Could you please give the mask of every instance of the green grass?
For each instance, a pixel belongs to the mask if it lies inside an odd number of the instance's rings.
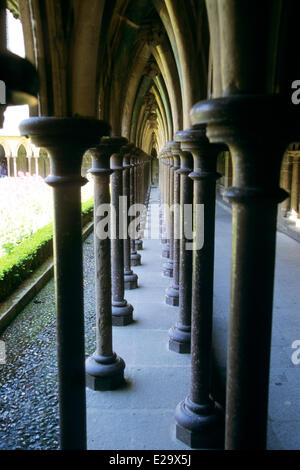
[[[29,238],[14,247],[9,254],[0,258],[0,301],[4,301],[24,280],[48,258],[53,254],[53,247],[52,243],[53,235],[53,224],[51,223],[36,231],[30,238]],[[93,212],[93,197],[82,204],[82,222],[83,226],[91,219]]]

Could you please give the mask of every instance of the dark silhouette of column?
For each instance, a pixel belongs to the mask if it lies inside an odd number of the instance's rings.
[[[113,351],[112,331],[111,278],[111,243],[109,235],[109,221],[107,215],[110,209],[110,195],[109,184],[111,171],[110,168],[110,157],[113,150],[113,146],[111,142],[113,138],[109,139],[103,139],[103,143],[92,149],[93,155],[93,165],[89,172],[94,176],[94,239],[95,261],[95,282],[96,304],[96,351],[86,361],[86,385],[94,390],[112,390],[124,385],[124,372],[125,364],[122,358],[118,357]]]
[[[191,153],[181,150],[180,153],[180,169],[176,171],[181,177],[180,186],[180,264],[179,287],[179,319],[175,325],[169,332],[169,349],[179,353],[190,353],[191,329],[191,309],[192,287],[192,250],[186,245],[193,241],[187,238],[187,229],[190,228],[187,223],[188,209],[192,209],[193,199],[193,184],[191,180],[188,176],[191,172],[193,167],[193,159]],[[174,137],[175,141],[180,142],[184,141],[192,135],[192,130],[187,130],[176,133]]]
[[[111,243],[112,247],[112,324],[115,326],[124,326],[130,324],[133,320],[132,316],[133,308],[126,300],[124,296],[124,240],[120,235],[121,223],[119,214],[124,213],[123,209],[120,205],[120,198],[123,194],[122,183],[123,161],[123,154],[120,148],[127,144],[127,139],[120,137],[113,137],[109,139],[113,147],[110,161],[113,172],[111,176],[111,194],[112,208],[117,216],[112,218],[112,239]]]
[[[83,309],[82,239],[81,214],[81,186],[86,183],[86,179],[81,176],[81,166],[83,153],[89,148],[99,143],[101,136],[109,133],[109,126],[104,122],[86,118],[66,118],[43,117],[29,119],[22,122],[20,126],[21,135],[29,136],[35,145],[46,148],[51,158],[51,174],[45,181],[53,187],[54,205],[54,254],[56,297],[57,324],[58,366],[60,417],[61,449],[86,449],[85,374],[84,328]]]
[[[191,354],[191,383],[190,392],[186,399],[177,406],[175,417],[177,422],[176,429],[176,437],[191,447],[204,448],[224,448],[224,418],[220,406],[216,405],[210,396],[213,301],[214,244],[216,181],[221,175],[216,172],[217,157],[222,149],[219,145],[210,144],[205,134],[205,126],[191,129],[181,140],[181,149],[192,153],[194,161],[194,170],[189,176],[194,182],[194,213],[193,218],[194,232],[192,294],[192,321]]]
[[[170,287],[166,288],[166,295],[165,300],[167,304],[174,306],[179,306],[179,293],[180,251],[180,211],[176,209],[180,207],[180,176],[177,171],[180,167],[180,142],[173,142],[171,148],[172,153],[173,157],[173,168],[172,168],[174,175],[174,193],[173,200],[175,208],[174,213],[174,220],[173,243],[173,281]]]
[[[274,271],[277,206],[286,196],[286,192],[279,188],[280,167],[285,148],[292,139],[289,134],[293,131],[290,119],[290,103],[275,95],[248,95],[244,94],[197,103],[192,110],[192,119],[195,124],[207,123],[207,135],[212,143],[226,143],[231,151],[233,163],[233,187],[227,189],[224,196],[232,202],[233,217],[231,299],[228,346],[225,449],[266,449],[266,440],[268,393]]]
[[[130,143],[123,147],[123,179],[123,196],[126,197],[126,204],[124,208],[124,219],[126,222],[126,237],[124,240],[124,288],[129,290],[134,289],[138,287],[138,277],[131,268],[131,253],[130,246],[131,240],[128,233],[128,229],[130,221],[130,218],[128,214],[130,205],[130,170],[131,166],[130,161],[130,155],[134,148],[134,144]]]

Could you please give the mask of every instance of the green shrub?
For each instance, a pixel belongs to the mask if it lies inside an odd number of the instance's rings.
[[[11,249],[9,254],[0,258],[0,302],[4,301],[24,280],[48,258],[53,254],[53,246],[52,242],[53,236],[53,224],[51,223],[36,231],[30,238],[25,240]],[[83,227],[92,217],[93,211],[93,198],[82,204],[82,223]]]

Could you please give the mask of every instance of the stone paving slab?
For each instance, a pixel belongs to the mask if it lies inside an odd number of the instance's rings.
[[[191,450],[187,446],[175,439],[175,429],[173,415],[173,411],[160,409],[156,410],[147,409],[145,410],[112,410],[108,411],[97,408],[89,408],[87,413],[88,431],[88,449],[93,450],[126,450],[130,449],[139,450]]]

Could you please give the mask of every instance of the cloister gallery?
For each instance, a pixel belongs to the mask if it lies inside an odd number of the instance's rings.
[[[293,98],[300,78],[300,61],[293,46],[297,41],[299,6],[298,0],[85,0],[1,0],[1,80],[5,83],[7,103],[0,107],[29,103],[31,117],[20,124],[21,136],[0,139],[1,160],[9,177],[16,177],[19,171],[41,175],[54,191],[54,253],[59,417],[61,449],[109,448],[133,448],[218,449],[300,448],[299,387],[299,360],[291,360],[294,349],[300,346],[299,289],[293,287],[299,280],[300,202],[299,164],[300,160],[299,107]],[[120,218],[112,219],[114,237],[99,237],[95,229],[93,245],[94,281],[93,294],[88,293],[94,314],[95,332],[94,353],[85,353],[83,260],[80,191],[88,173],[94,177],[94,229],[108,214],[98,209],[104,204],[119,213],[120,196],[126,196],[126,223],[133,221],[132,204],[141,204],[136,236],[120,237]],[[26,60],[7,51],[5,34],[5,6],[23,23]],[[186,234],[185,206],[192,207],[194,232]],[[161,241],[147,239],[150,227],[157,224]],[[156,218],[149,215],[155,203],[161,204]],[[197,241],[200,231],[203,243],[187,248],[187,243]],[[274,286],[275,258],[280,282]],[[168,211],[175,203],[180,210]]]

